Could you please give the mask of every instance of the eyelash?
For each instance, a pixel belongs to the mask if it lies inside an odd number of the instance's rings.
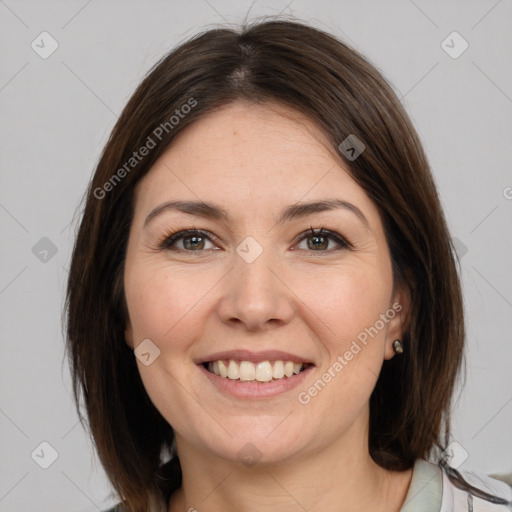
[[[174,243],[181,239],[194,236],[199,236],[208,240],[219,243],[219,239],[212,234],[202,230],[196,229],[188,229],[166,234],[163,239],[159,242],[158,246],[160,250],[170,250],[191,253],[200,253],[209,249],[192,250],[171,248]],[[325,238],[334,240],[341,248],[333,250],[348,249],[353,249],[353,245],[346,239],[337,233],[327,230],[322,227],[317,231],[312,228],[302,233],[296,237],[295,245],[310,237],[315,237],[320,236]],[[307,250],[308,252],[331,253],[333,249],[325,250]]]

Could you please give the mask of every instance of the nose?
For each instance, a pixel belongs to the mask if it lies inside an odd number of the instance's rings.
[[[249,263],[235,253],[233,267],[225,279],[223,293],[218,308],[219,315],[223,322],[229,323],[231,327],[238,327],[250,331],[258,331],[267,330],[290,323],[295,311],[293,302],[294,294],[282,277],[282,273],[278,268],[269,251],[265,250],[256,260]]]

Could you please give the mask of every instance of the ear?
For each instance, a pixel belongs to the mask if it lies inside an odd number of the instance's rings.
[[[396,354],[392,343],[397,339],[401,341],[407,329],[410,316],[411,300],[411,293],[409,287],[404,283],[397,286],[388,311],[390,319],[386,336],[385,354],[384,358],[387,360],[392,359]]]

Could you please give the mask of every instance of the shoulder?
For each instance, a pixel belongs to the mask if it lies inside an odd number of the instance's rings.
[[[468,511],[479,512],[503,512],[512,510],[512,487],[506,483],[483,473],[469,470],[458,471],[462,477],[472,488],[464,488],[455,480],[449,476],[447,472],[443,469],[442,484],[443,488],[442,497],[442,502],[440,512],[464,512]],[[484,494],[491,495],[486,497]]]
[[[491,477],[485,474],[467,470],[458,471],[452,468],[438,465],[419,458],[415,463],[412,478],[406,498],[400,512],[499,512],[512,511],[512,487],[503,481]]]

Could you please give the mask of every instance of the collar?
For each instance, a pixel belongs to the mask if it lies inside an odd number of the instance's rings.
[[[440,512],[441,508],[443,489],[442,471],[440,467],[423,459],[417,459],[414,465],[412,477],[408,492],[400,512]]]

